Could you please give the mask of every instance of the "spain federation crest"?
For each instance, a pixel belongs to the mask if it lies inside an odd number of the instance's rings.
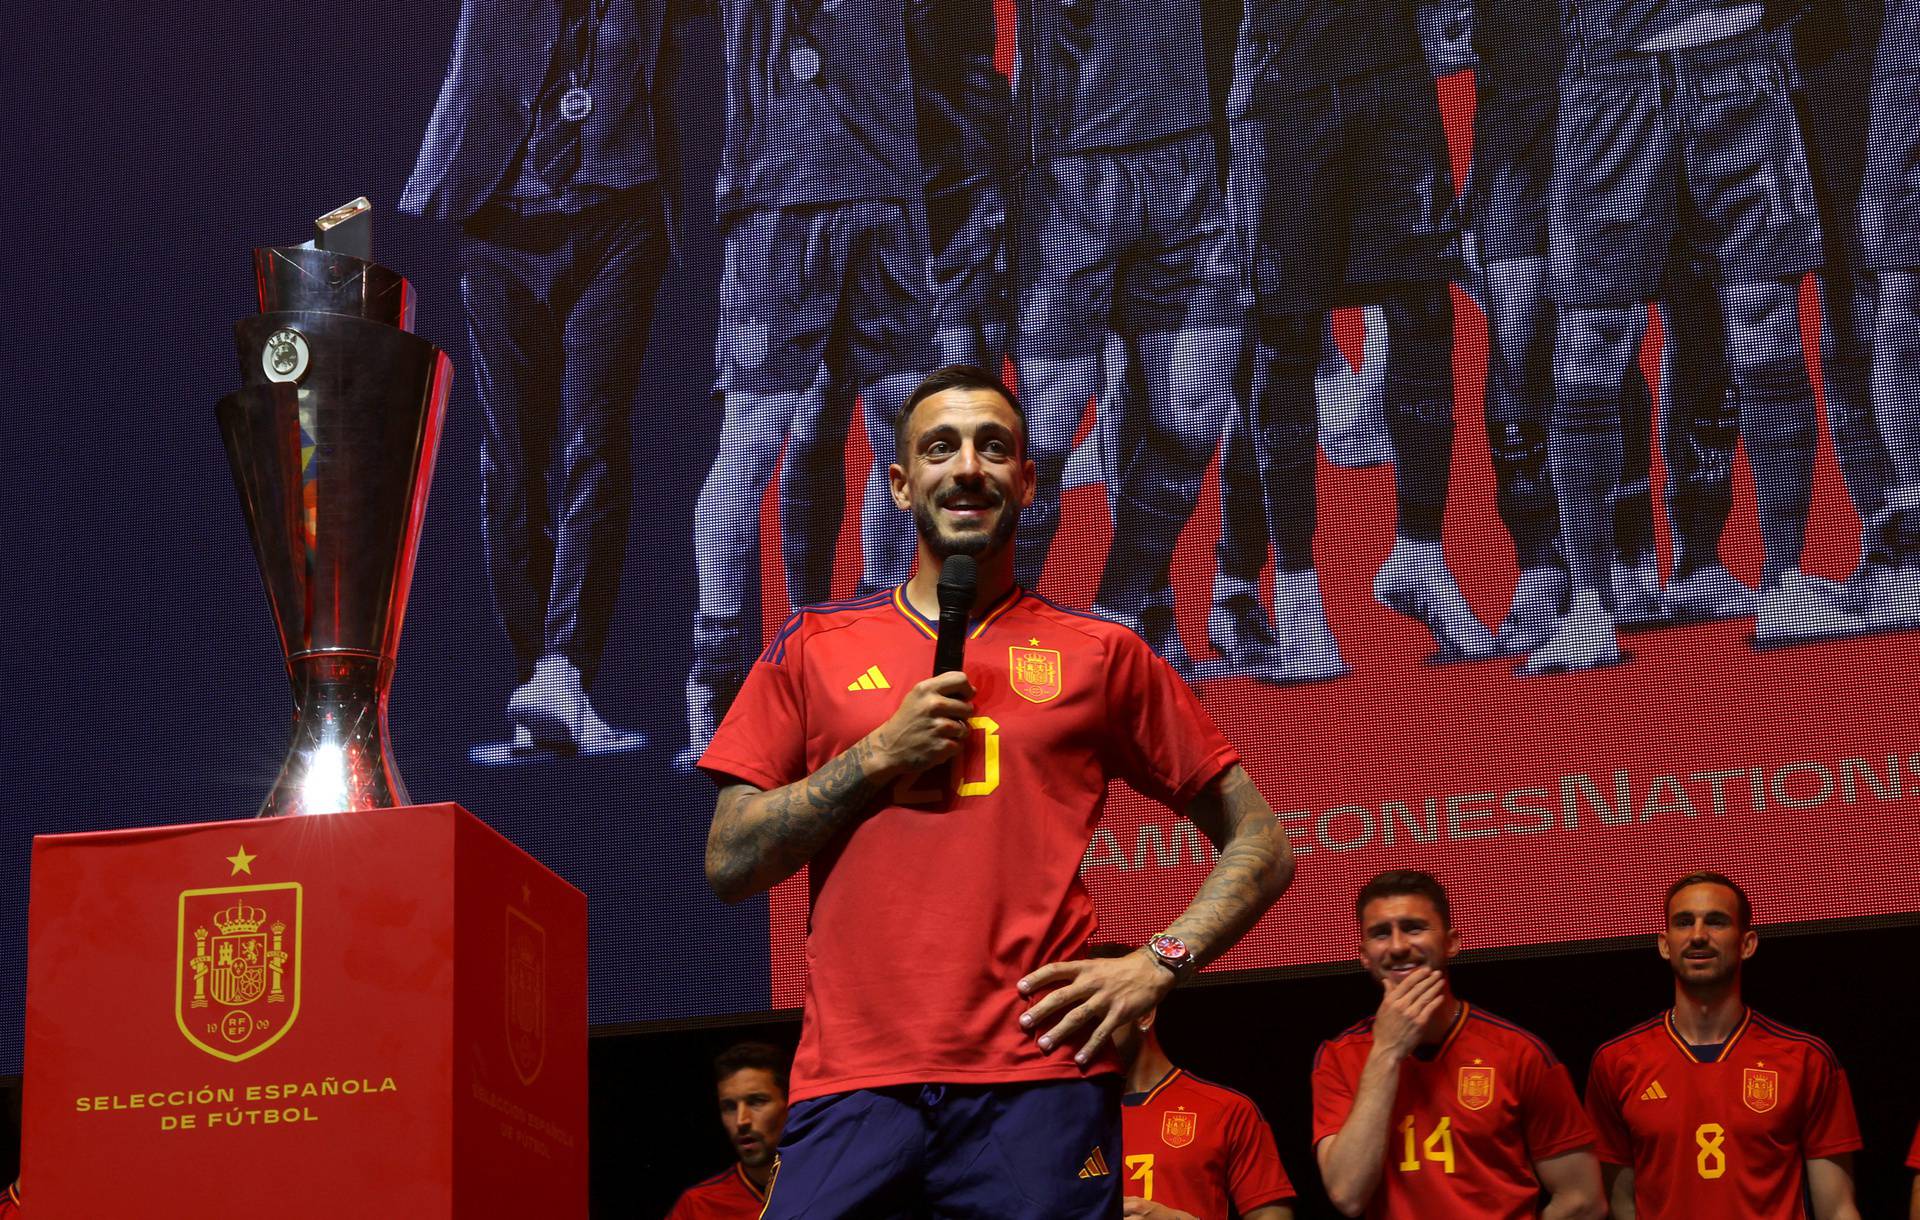
[[[1751,1110],[1757,1113],[1765,1113],[1775,1108],[1779,1098],[1778,1071],[1750,1067],[1743,1070],[1742,1102]]]
[[[1030,702],[1040,704],[1048,702],[1058,697],[1061,692],[1062,676],[1061,654],[1056,650],[1022,646],[1009,646],[1009,683],[1015,693]]]
[[[1197,1134],[1197,1113],[1181,1109],[1164,1112],[1161,1129],[1161,1138],[1168,1147],[1182,1148],[1192,1144]]]
[[[270,1048],[291,1030],[300,1012],[303,889],[297,881],[259,885],[185,890],[179,895],[175,995],[176,1023],[187,1040],[205,1053],[230,1062],[241,1062]]]
[[[505,1014],[509,1057],[522,1084],[531,1085],[543,1069],[546,1046],[546,936],[543,926],[510,904],[506,909]]]
[[[1457,1098],[1460,1104],[1468,1110],[1477,1111],[1486,1108],[1494,1100],[1496,1081],[1495,1068],[1485,1065],[1469,1065],[1460,1067],[1457,1090]]]

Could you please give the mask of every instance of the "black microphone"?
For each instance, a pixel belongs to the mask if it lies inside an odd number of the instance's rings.
[[[957,553],[944,559],[938,582],[939,626],[933,671],[935,675],[962,669],[969,617],[975,595],[977,568],[973,556]]]

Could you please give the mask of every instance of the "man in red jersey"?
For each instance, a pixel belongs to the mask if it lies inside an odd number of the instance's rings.
[[[1115,1030],[1113,1042],[1124,1068],[1126,1093],[1123,1097],[1124,1215],[1142,1220],[1226,1220],[1231,1213],[1245,1220],[1292,1220],[1294,1191],[1279,1157],[1272,1131],[1255,1103],[1242,1093],[1199,1079],[1172,1064],[1155,1033],[1156,1013],[1150,1013]],[[1110,943],[1092,946],[1091,958],[1116,958],[1131,952],[1131,946]]]
[[[666,1220],[756,1220],[763,1211],[776,1148],[788,1116],[789,1058],[776,1048],[762,1042],[744,1042],[732,1046],[715,1059],[714,1070],[720,1119],[736,1149],[737,1164],[683,1192]]]
[[[1741,968],[1758,946],[1749,900],[1739,886],[1720,873],[1700,872],[1680,878],[1668,890],[1658,948],[1675,975],[1674,1007],[1598,1048],[1589,1073],[1585,1102],[1597,1130],[1614,1216],[1628,1220],[1785,1220],[1807,1216],[1804,1200],[1811,1199],[1813,1220],[1857,1220],[1850,1157],[1862,1145],[1845,1073],[1825,1043],[1752,1012],[1741,1000]]]
[[[1431,1220],[1438,1217],[1472,1217],[1476,1220],[1598,1220],[1606,1215],[1593,1135],[1565,1069],[1542,1042],[1525,1031],[1453,997],[1448,968],[1460,945],[1444,887],[1428,873],[1395,869],[1372,878],[1356,897],[1361,961],[1385,991],[1377,1013],[1319,1047],[1313,1071],[1314,1142],[1327,1195],[1344,1215],[1384,1220]]]
[[[891,499],[916,519],[918,570],[903,587],[795,614],[759,660],[700,764],[722,785],[707,847],[707,877],[722,899],[740,900],[811,866],[805,1013],[793,1074],[793,1105],[767,1210],[769,1220],[925,1213],[1107,1218],[1119,1211],[1120,1084],[1108,1041],[1115,1027],[1151,1012],[1177,981],[1227,949],[1286,888],[1292,858],[1270,810],[1187,686],[1131,630],[1047,603],[1014,583],[1014,528],[1035,490],[1023,416],[1014,395],[989,372],[955,365],[930,375],[900,410]],[[1120,960],[1084,960],[1096,919],[1077,870],[1115,778],[1180,810],[1217,844],[1219,859],[1189,909],[1163,934]],[[914,682],[932,663],[939,570],[949,555],[973,554],[979,571],[965,670]]]

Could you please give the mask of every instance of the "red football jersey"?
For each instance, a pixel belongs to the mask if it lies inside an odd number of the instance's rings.
[[[1824,1042],[1750,1011],[1714,1060],[1703,1062],[1673,1027],[1671,1010],[1598,1048],[1589,1075],[1585,1100],[1598,1133],[1597,1149],[1603,1162],[1632,1167],[1637,1214],[1644,1218],[1783,1220],[1802,1217],[1806,1159],[1844,1154],[1862,1147],[1846,1074]]]
[[[1079,1077],[1082,1073],[1064,1048],[1047,1057],[1019,1027],[1018,979],[1045,963],[1082,956],[1096,927],[1095,909],[1077,874],[1113,778],[1179,809],[1238,758],[1185,684],[1132,631],[1015,589],[977,618],[970,632],[965,670],[977,691],[967,744],[951,766],[897,783],[876,810],[813,859],[803,1028],[792,1072],[791,1100],[911,1082],[986,1083]],[[757,663],[699,765],[723,782],[735,777],[765,790],[800,781],[892,716],[904,690],[930,672],[937,628],[894,591],[794,614]]]
[[[1150,1091],[1123,1098],[1124,1189],[1127,1196],[1156,1201],[1204,1220],[1226,1220],[1231,1211],[1243,1216],[1255,1209],[1296,1197],[1280,1160],[1272,1131],[1254,1102],[1242,1093],[1196,1078],[1176,1067]]]
[[[1913,1143],[1907,1159],[1907,1166],[1920,1172],[1920,1126],[1917,1126]]]
[[[756,1188],[741,1166],[737,1165],[686,1190],[668,1214],[666,1220],[758,1220],[765,1208],[766,1195]]]
[[[1565,1069],[1541,1040],[1518,1027],[1462,1002],[1452,1029],[1437,1048],[1410,1055],[1402,1062],[1388,1136],[1385,1172],[1365,1215],[1376,1220],[1432,1220],[1436,1217],[1473,1217],[1478,1220],[1517,1220],[1537,1216],[1540,1186],[1532,1164],[1594,1143],[1594,1136]],[[1313,1072],[1314,1144],[1338,1133],[1347,1120],[1372,1043],[1372,1017],[1319,1047]]]

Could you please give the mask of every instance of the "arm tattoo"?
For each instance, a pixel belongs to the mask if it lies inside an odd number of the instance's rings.
[[[1293,874],[1292,851],[1274,815],[1243,768],[1235,764],[1191,802],[1184,812],[1218,849],[1218,859],[1189,906],[1168,930],[1183,939],[1203,963],[1221,955],[1246,932],[1286,889]]]
[[[869,773],[868,761],[874,747],[864,738],[805,778],[775,790],[759,791],[745,785],[734,785],[720,793],[706,848],[706,870],[710,884],[723,901],[734,902],[771,888],[800,870],[833,837],[867,811],[882,787]]]

